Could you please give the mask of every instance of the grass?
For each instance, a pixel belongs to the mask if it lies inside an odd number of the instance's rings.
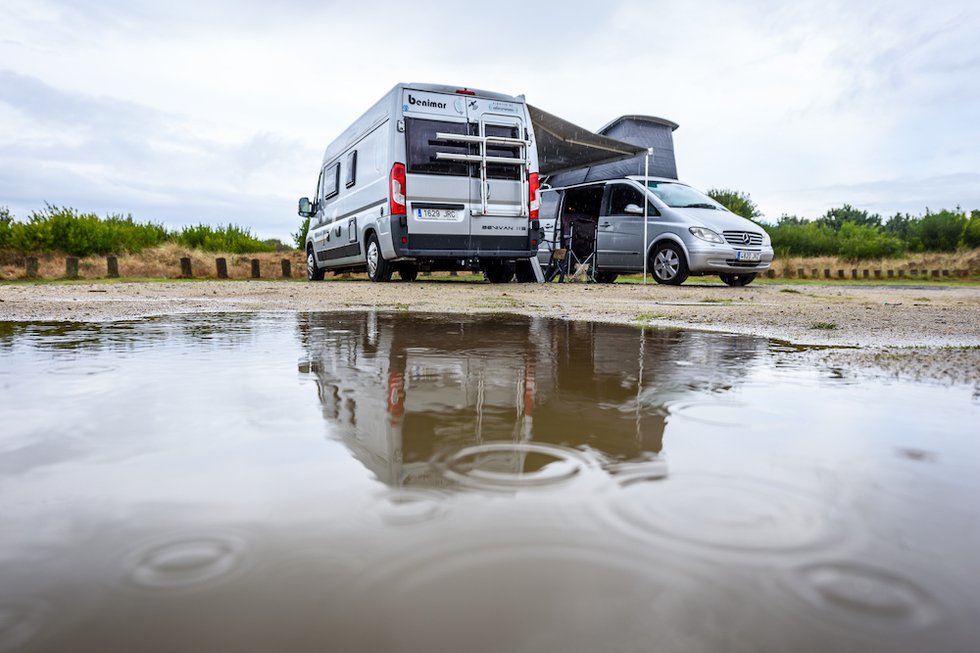
[[[671,319],[672,316],[666,314],[660,313],[639,313],[634,316],[634,321],[643,322],[647,321]]]
[[[839,327],[836,323],[828,322],[816,322],[811,325],[811,328],[817,330],[835,330]]]

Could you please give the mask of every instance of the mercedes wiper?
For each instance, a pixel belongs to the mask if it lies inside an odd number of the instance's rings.
[[[716,210],[717,208],[716,206],[711,204],[705,203],[692,203],[678,208],[700,208]]]

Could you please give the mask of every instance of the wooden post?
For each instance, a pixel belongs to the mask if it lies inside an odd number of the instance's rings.
[[[857,279],[858,277],[858,270],[856,269],[852,269],[851,272],[851,278],[853,279]]]
[[[118,260],[116,256],[112,255],[108,255],[106,258],[107,270],[107,276],[110,278],[119,278]]]
[[[79,259],[76,257],[66,257],[66,278],[71,279],[77,279],[79,276]]]
[[[829,269],[824,269],[824,278],[826,279],[830,279],[831,277],[831,270]]]
[[[868,269],[864,269],[862,272],[862,275],[864,279],[868,279],[869,277],[869,271]]]
[[[26,257],[25,266],[25,270],[27,278],[32,279],[38,278],[39,274],[39,265],[37,257]]]
[[[260,261],[256,257],[251,260],[251,276],[254,280],[260,278]]]
[[[894,278],[894,270],[890,269],[888,270],[887,271],[887,278],[891,279]]]
[[[881,279],[882,277],[882,272],[879,268],[874,271],[874,275],[875,279]]]
[[[190,278],[194,275],[192,275],[191,259],[188,257],[181,257],[180,260],[181,273],[181,277]]]
[[[910,276],[911,277],[917,277],[918,275],[918,270],[914,268],[913,268],[909,270]]]
[[[819,277],[819,270],[817,269],[812,269],[811,272],[811,278],[816,279],[820,278]]]
[[[845,277],[845,272],[843,269],[839,269],[837,272],[838,279],[844,279]]]
[[[291,263],[289,259],[281,259],[282,278],[291,278]]]
[[[948,277],[950,276],[949,271],[950,270],[944,269],[942,271],[942,276],[944,277]]]
[[[449,276],[453,277],[457,277],[458,276],[458,272],[456,270],[452,270],[451,272],[450,270]]]
[[[796,272],[797,272],[797,278],[801,279],[805,278],[804,271],[802,268],[798,268]]]
[[[766,272],[766,277],[770,279],[775,278],[775,270],[774,270],[770,268]]]
[[[901,279],[905,278],[905,271],[904,269],[900,269],[898,272],[898,277]]]
[[[933,278],[937,278],[940,276],[940,272],[938,269],[934,269],[933,271],[932,269],[932,276]]]
[[[227,279],[228,277],[227,263],[226,259],[222,257],[215,258],[216,272],[218,279]]]

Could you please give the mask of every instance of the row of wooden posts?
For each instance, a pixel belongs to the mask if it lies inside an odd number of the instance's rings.
[[[797,268],[795,276],[800,279],[856,279],[886,279],[923,278],[933,277],[934,278],[955,276],[960,277],[969,277],[970,270],[955,270],[951,271],[947,269],[912,269],[886,270],[876,269],[872,270],[866,269],[861,270],[852,268],[848,271],[843,269],[836,269],[834,276],[831,269],[825,268],[821,271],[815,268],[808,271],[802,268]],[[775,270],[769,269],[766,273],[767,278],[776,278]],[[788,270],[782,276],[787,278],[792,276]]]
[[[66,257],[65,262],[65,278],[74,279],[79,278],[79,257]],[[27,257],[25,263],[25,270],[27,278],[34,279],[39,277],[39,262],[37,257]],[[111,255],[106,257],[107,277],[116,278],[120,277],[117,257]],[[227,262],[226,258],[215,258],[215,264],[217,279],[229,279]],[[180,262],[181,278],[193,278],[193,271],[190,257],[181,257]],[[261,277],[261,271],[260,260],[254,258],[250,260],[251,268],[251,278],[257,279]],[[291,260],[283,258],[281,262],[281,278],[291,278]]]
[[[938,269],[880,270],[838,269],[833,271],[827,267],[821,271],[815,268],[808,271],[797,267],[795,277],[801,279],[853,279],[934,278],[955,276],[966,277],[970,275],[970,270],[956,270]],[[79,257],[66,257],[65,277],[71,279],[79,279]],[[37,257],[27,257],[25,264],[27,278],[34,279],[39,277],[39,263]],[[117,256],[106,256],[107,277],[116,278],[120,277]],[[223,279],[229,278],[226,258],[215,258],[216,278]],[[194,277],[190,257],[181,257],[180,262],[181,277],[188,278]],[[254,258],[250,260],[251,268],[251,278],[256,279],[261,278],[260,260]],[[281,278],[288,278],[292,276],[290,260],[283,258],[281,262]],[[767,278],[776,278],[776,271],[770,268],[766,273]],[[781,276],[792,277],[792,273],[788,271]]]

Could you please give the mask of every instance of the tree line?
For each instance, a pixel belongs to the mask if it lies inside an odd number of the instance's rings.
[[[898,213],[888,218],[846,205],[831,209],[814,221],[784,214],[775,225],[759,223],[771,236],[773,248],[779,256],[836,256],[849,260],[890,258],[918,252],[950,252],[962,248],[980,248],[980,209],[967,212],[959,208],[917,215]],[[104,217],[47,204],[44,209],[32,212],[25,221],[16,220],[7,208],[0,207],[0,249],[29,253],[61,252],[77,256],[135,253],[147,248],[169,243],[206,251],[236,253],[272,252],[284,247],[277,239],[259,240],[246,228],[230,224],[216,227],[202,224],[169,231],[158,223],[137,221],[130,215],[111,215]],[[739,215],[756,221],[762,215],[747,193],[725,189],[711,189],[707,194]],[[292,235],[298,248],[304,247],[308,220]]]
[[[278,240],[262,241],[253,236],[249,229],[230,224],[216,227],[201,224],[170,231],[158,223],[136,221],[132,216],[110,215],[104,218],[91,213],[82,213],[70,208],[46,205],[44,209],[32,212],[25,221],[15,220],[8,208],[0,207],[0,250],[12,250],[24,253],[60,252],[80,257],[111,254],[134,253],[167,243],[173,243],[189,248],[215,252],[241,253],[268,252],[276,251],[281,244]]]
[[[847,260],[861,260],[899,257],[907,253],[928,252],[952,252],[962,248],[970,249],[980,247],[980,209],[968,213],[959,207],[954,210],[927,211],[920,215],[897,213],[889,218],[844,204],[840,207],[830,209],[817,219],[809,220],[790,215],[782,215],[775,225],[759,223],[770,235],[773,247],[778,256],[837,256]],[[725,189],[711,189],[707,194],[737,214],[755,221],[762,215],[747,193]]]

